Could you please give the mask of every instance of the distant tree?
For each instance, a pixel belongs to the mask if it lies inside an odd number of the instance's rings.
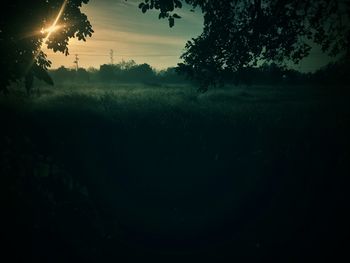
[[[350,74],[349,76],[350,68],[350,64],[349,60],[344,59],[337,62],[332,62],[318,70],[312,75],[312,83],[323,86],[327,85],[328,86],[334,86],[334,84],[340,85],[344,86],[344,85],[348,86],[350,82]]]
[[[178,73],[176,67],[171,67],[161,71],[158,74],[161,81],[167,83],[183,83],[187,82],[187,81],[183,75]]]
[[[107,64],[101,65],[98,73],[100,81],[107,81],[130,82],[136,82],[140,83],[145,82],[152,82],[156,79],[156,74],[150,65],[146,64],[142,64],[138,65],[134,60],[127,61],[123,61],[117,64]]]
[[[199,7],[204,15],[204,27],[203,32],[200,36],[189,41],[186,45],[186,49],[182,57],[185,62],[179,65],[179,71],[187,73],[191,77],[198,80],[203,90],[208,86],[220,84],[225,74],[236,71],[241,68],[253,66],[259,61],[265,61],[283,64],[289,61],[297,63],[309,54],[313,45],[320,45],[323,51],[333,56],[342,55],[349,59],[350,53],[350,0],[308,0],[304,1],[294,0],[222,0],[218,1],[198,0],[140,0],[139,8],[144,13],[151,9],[159,10],[159,18],[167,18],[170,27],[174,26],[175,20],[182,18],[174,12],[176,8],[181,8],[185,2],[194,8]],[[48,48],[57,51],[68,54],[68,40],[73,37],[84,40],[94,32],[85,14],[81,12],[81,4],[86,4],[89,0],[38,0],[29,2],[24,0],[3,0],[1,6],[3,11],[0,17],[0,44],[1,56],[0,65],[2,73],[0,79],[0,91],[7,91],[6,87],[12,82],[26,78],[26,87],[30,91],[34,76],[52,85],[52,81],[46,70],[51,65],[46,56],[41,50],[42,45],[47,44]]]
[[[119,66],[108,64],[103,64],[102,66],[101,64],[99,71],[98,76],[99,74],[99,79],[102,81],[111,81],[116,79],[116,70],[118,67]]]
[[[94,81],[95,82],[99,80],[99,70],[93,67],[89,67],[87,70],[87,73],[88,71],[90,81]]]
[[[144,63],[144,64],[134,66],[129,69],[127,75],[128,73],[129,81],[139,82],[153,82],[155,79],[155,73],[152,68],[149,64]]]
[[[33,1],[17,0],[3,0],[1,4],[0,29],[0,48],[1,56],[0,65],[1,69],[0,80],[0,91],[7,91],[7,86],[12,82],[16,82],[25,78],[26,89],[30,90],[33,82],[33,78],[36,77],[50,84],[53,84],[52,80],[46,70],[52,65],[40,48],[44,45],[56,52],[61,52],[68,55],[68,43],[69,39],[74,37],[85,41],[86,37],[91,36],[93,31],[91,25],[86,16],[81,11],[82,4],[88,3],[88,0],[40,0]]]
[[[96,74],[98,71],[99,70],[93,67],[90,67],[86,70],[91,74]]]
[[[174,21],[181,17],[173,11],[177,8],[181,8],[185,2],[194,8],[198,6],[204,14],[204,30],[200,36],[189,41],[186,45],[186,50],[182,56],[184,63],[178,65],[181,71],[198,80],[202,86],[214,85],[221,82],[224,74],[237,71],[238,69],[255,65],[260,61],[274,62],[280,64],[285,64],[288,60],[296,63],[308,56],[313,45],[320,45],[323,52],[327,53],[332,56],[343,55],[349,58],[350,54],[350,0],[308,0],[304,1],[294,0],[226,0],[217,1],[199,0],[145,0],[140,3],[139,7],[144,13],[151,9],[159,10],[159,17],[168,19],[170,27],[174,26]]]
[[[59,68],[54,70],[50,70],[50,74],[55,82],[62,82],[60,83],[67,82],[85,82],[90,81],[90,77],[93,73],[90,72],[83,68],[79,68],[78,70],[65,68],[66,67],[62,66]]]
[[[262,82],[261,73],[261,68],[245,67],[244,68],[240,68],[238,69],[234,72],[226,72],[226,77],[227,75],[229,79],[231,79],[234,85],[245,85],[249,86],[253,84],[256,84],[259,79],[261,83]],[[265,79],[265,76],[262,78]]]
[[[291,69],[287,69],[289,70],[286,70],[283,76],[283,83],[289,85],[296,85],[305,84],[309,84],[308,75],[309,74],[299,72],[299,71]]]
[[[66,80],[71,80],[73,77],[72,71],[67,68],[63,66],[62,66],[55,70],[51,70],[50,72],[50,76],[51,74],[54,80],[54,81],[63,82],[68,81]]]
[[[264,84],[273,85],[277,84],[282,83],[285,74],[285,70],[279,66],[275,63],[267,64],[269,63],[264,63],[260,69],[264,78]]]
[[[76,81],[81,82],[86,82],[90,81],[90,76],[89,72],[85,69],[84,68],[80,68],[75,72],[76,74]]]
[[[117,64],[120,68],[122,70],[128,70],[135,66],[136,66],[136,62],[133,60],[126,61],[122,60],[121,62]]]

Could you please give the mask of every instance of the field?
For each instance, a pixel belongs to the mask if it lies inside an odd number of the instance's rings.
[[[16,89],[8,97],[0,96],[0,146],[1,202],[4,208],[2,225],[12,257],[29,260],[59,262],[68,256],[76,260],[107,262],[123,258],[122,263],[135,259],[144,260],[146,256],[163,255],[168,261],[186,258],[195,262],[204,259],[221,260],[236,259],[240,262],[262,262],[275,260],[281,262],[313,262],[317,259],[333,258],[344,253],[348,236],[347,197],[350,168],[350,123],[349,91],[328,88],[306,87],[237,87],[213,90],[203,94],[188,86],[94,85],[71,85],[40,89],[40,96],[36,93],[29,98]],[[16,253],[20,248],[24,253]]]

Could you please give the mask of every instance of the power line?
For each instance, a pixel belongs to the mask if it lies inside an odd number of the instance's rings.
[[[165,54],[119,54],[120,56],[131,57],[178,57],[181,55]],[[105,54],[98,54],[84,53],[80,53],[79,56],[89,57],[87,56],[96,57],[107,57],[111,58],[110,53],[109,55]]]
[[[118,54],[119,56],[124,57],[180,57],[180,54],[161,54],[149,53],[145,53],[139,54],[141,53],[136,54],[126,53],[122,54],[124,53]],[[107,57],[111,58],[110,53],[108,54],[104,53],[95,53],[83,52],[79,52],[79,57],[83,56],[84,57],[103,57],[107,58]],[[48,55],[58,57],[62,55],[60,54],[52,53],[54,54],[49,53]],[[75,65],[75,62],[74,63]]]

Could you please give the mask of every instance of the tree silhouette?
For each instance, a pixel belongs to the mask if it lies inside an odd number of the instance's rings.
[[[176,8],[182,8],[184,2],[195,8],[199,7],[204,15],[204,26],[203,33],[198,37],[187,42],[185,51],[181,58],[185,61],[179,65],[179,71],[187,73],[191,77],[200,81],[201,86],[204,90],[209,86],[219,84],[226,73],[238,71],[238,69],[254,65],[259,61],[273,62],[283,64],[291,61],[297,63],[309,54],[312,46],[316,44],[321,46],[323,51],[333,56],[342,55],[349,58],[350,50],[350,0],[308,0],[304,1],[294,0],[224,0],[218,1],[196,0],[140,0],[139,8],[144,13],[151,9],[159,10],[159,17],[168,19],[170,27],[174,26],[175,20],[182,18],[174,12]],[[68,55],[68,42],[70,38],[76,37],[80,40],[84,40],[93,33],[92,27],[86,16],[80,9],[83,4],[87,4],[89,0],[39,0],[32,2],[21,0],[3,0],[2,5],[2,13],[0,17],[0,39],[1,61],[0,91],[7,91],[6,87],[11,83],[26,78],[26,86],[30,91],[32,79],[36,77],[50,84],[53,83],[46,70],[51,65],[46,56],[41,50],[42,45],[47,44],[48,48]]]
[[[201,84],[205,86],[220,82],[223,75],[229,71],[234,72],[241,68],[256,65],[258,61],[274,62],[282,65],[291,62],[297,63],[309,54],[314,45],[320,45],[323,52],[327,53],[332,56],[342,55],[349,58],[350,52],[350,1],[338,0],[308,0],[304,1],[294,0],[225,0],[217,1],[195,0],[145,0],[138,6],[144,13],[150,9],[159,10],[159,18],[168,18],[170,27],[174,25],[174,18],[181,18],[173,11],[177,8],[181,8],[183,3],[187,3],[194,8],[198,6],[204,14],[204,30],[200,36],[189,41],[186,45],[186,50],[182,56],[184,63],[179,65],[181,71],[187,73],[190,77],[200,80]]]
[[[15,82],[25,78],[26,88],[30,91],[34,76],[50,84],[54,84],[47,72],[47,70],[51,63],[46,56],[41,50],[42,46],[46,44],[48,48],[68,55],[68,42],[70,38],[74,37],[85,41],[86,37],[91,35],[93,31],[90,23],[86,15],[82,13],[80,9],[83,4],[87,4],[89,0],[52,0],[48,1],[44,0],[29,1],[21,0],[6,0],[1,3],[2,10],[0,18],[0,44],[1,56],[0,65],[1,69],[0,82],[0,91],[7,91],[7,87],[11,82]]]

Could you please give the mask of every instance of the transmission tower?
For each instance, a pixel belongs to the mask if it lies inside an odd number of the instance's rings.
[[[114,51],[112,48],[109,53],[110,53],[110,60],[112,66],[114,63]]]
[[[76,70],[77,72],[79,68],[79,58],[77,53],[75,56],[75,59],[73,63],[75,64]]]

